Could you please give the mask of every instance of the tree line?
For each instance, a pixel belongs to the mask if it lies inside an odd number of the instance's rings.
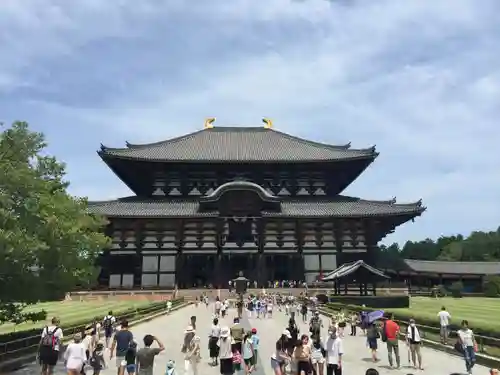
[[[387,246],[383,245],[379,246],[377,257],[377,266],[386,269],[401,269],[403,266],[403,259],[408,259],[438,261],[500,261],[500,225],[496,231],[485,232],[481,231],[475,231],[466,237],[460,234],[449,236],[442,236],[435,240],[429,238],[419,241],[408,241],[401,247],[397,242]]]

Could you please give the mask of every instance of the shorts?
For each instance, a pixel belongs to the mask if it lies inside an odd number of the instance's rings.
[[[280,368],[280,367],[282,363],[276,359],[272,358],[271,359],[271,367],[274,371],[276,368]]]
[[[253,357],[249,357],[251,358],[244,359],[244,363],[248,366],[252,366],[254,363]]]
[[[313,358],[315,357],[311,358],[311,363],[314,365],[319,364],[323,364],[325,363],[325,359],[326,358],[322,357]]]
[[[136,371],[136,366],[137,368],[136,364],[128,364],[130,365],[126,365],[126,371],[129,373],[135,373]]]
[[[117,356],[116,359],[116,367],[125,367],[127,364],[124,356]]]
[[[113,328],[111,327],[107,328],[105,328],[104,333],[105,331],[105,336],[106,338],[110,338],[112,336],[113,332]]]
[[[378,349],[378,345],[377,340],[376,338],[369,338],[367,339],[368,347],[372,350],[376,350]]]
[[[53,350],[51,347],[41,346],[39,356],[40,364],[47,366],[51,366],[52,367],[56,365],[59,358],[59,351]]]

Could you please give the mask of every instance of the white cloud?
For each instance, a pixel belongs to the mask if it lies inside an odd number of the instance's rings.
[[[335,143],[351,141],[356,148],[376,144],[382,156],[347,192],[369,198],[386,198],[395,195],[402,200],[423,199],[430,210],[413,224],[402,227],[391,239],[399,240],[496,227],[500,222],[500,176],[498,172],[500,131],[495,121],[500,113],[500,55],[500,3],[485,0],[480,8],[473,0],[419,1],[327,1],[323,0],[213,1],[198,3],[120,0],[120,6],[97,1],[7,1],[0,11],[0,60],[0,111],[3,105],[1,93],[15,93],[21,86],[41,89],[42,72],[49,74],[52,96],[20,97],[19,103],[30,103],[30,114],[58,145],[54,122],[60,114],[75,126],[76,138],[83,134],[94,142],[87,147],[97,148],[99,141],[119,145],[128,140],[141,143],[198,130],[207,116],[218,116],[217,125],[256,125],[264,115],[273,118],[278,129],[309,138]],[[121,194],[126,190],[96,158],[89,161],[74,157],[74,150],[64,150],[61,156],[68,160],[75,191],[95,199]],[[92,173],[97,173],[107,184],[108,193],[93,186]],[[59,76],[51,67],[60,62],[71,74]],[[99,53],[85,48],[100,44]],[[100,95],[93,103],[91,92]],[[125,56],[113,56],[117,50]]]

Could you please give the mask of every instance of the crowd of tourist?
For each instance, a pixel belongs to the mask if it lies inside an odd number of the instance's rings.
[[[206,295],[199,300],[213,316],[211,327],[198,327],[209,332],[208,351],[211,366],[219,368],[221,375],[243,374],[249,375],[262,366],[269,366],[275,375],[341,375],[343,369],[344,341],[346,333],[345,328],[350,324],[350,336],[359,335],[359,327],[371,352],[371,360],[375,363],[379,362],[378,352],[380,341],[387,347],[387,360],[390,368],[401,369],[400,336],[401,328],[392,316],[373,312],[366,312],[346,314],[342,312],[324,321],[316,309],[317,302],[314,298],[298,301],[294,297],[275,294],[263,294],[259,296],[250,296],[235,303],[217,298],[213,301]],[[140,350],[126,320],[117,321],[111,310],[103,319],[95,318],[92,324],[76,334],[61,357],[63,333],[58,318],[53,318],[50,324],[42,329],[38,359],[42,367],[42,375],[51,375],[59,357],[63,358],[68,375],[91,374],[97,375],[114,360],[118,375],[153,375],[155,357],[165,349],[164,344],[154,335],[144,335]],[[245,329],[241,323],[241,318],[258,319],[272,319],[274,309],[288,317],[288,323],[277,340],[269,362],[259,363],[260,336],[256,328]],[[196,316],[191,316],[185,331],[181,351],[184,357],[184,365],[182,371],[177,372],[175,361],[168,361],[164,374],[204,375],[201,364],[202,350]],[[417,370],[423,370],[422,345],[423,335],[412,318],[405,333],[408,362]],[[477,345],[472,331],[464,319],[458,332],[455,348],[462,353],[468,374],[472,373]],[[451,316],[444,307],[437,314],[441,327],[441,339],[444,344],[448,344]],[[231,313],[232,325],[222,325],[232,308],[236,308],[236,313]],[[365,375],[378,375],[376,368],[369,368]],[[498,374],[498,370],[492,370],[490,374]],[[167,304],[167,310],[171,309],[171,303]],[[295,318],[300,318],[299,325]]]

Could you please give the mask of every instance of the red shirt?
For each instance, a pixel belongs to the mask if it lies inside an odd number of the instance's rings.
[[[385,330],[387,337],[388,340],[391,340],[398,339],[397,334],[400,329],[399,325],[395,322],[391,320],[387,320],[385,324]]]

